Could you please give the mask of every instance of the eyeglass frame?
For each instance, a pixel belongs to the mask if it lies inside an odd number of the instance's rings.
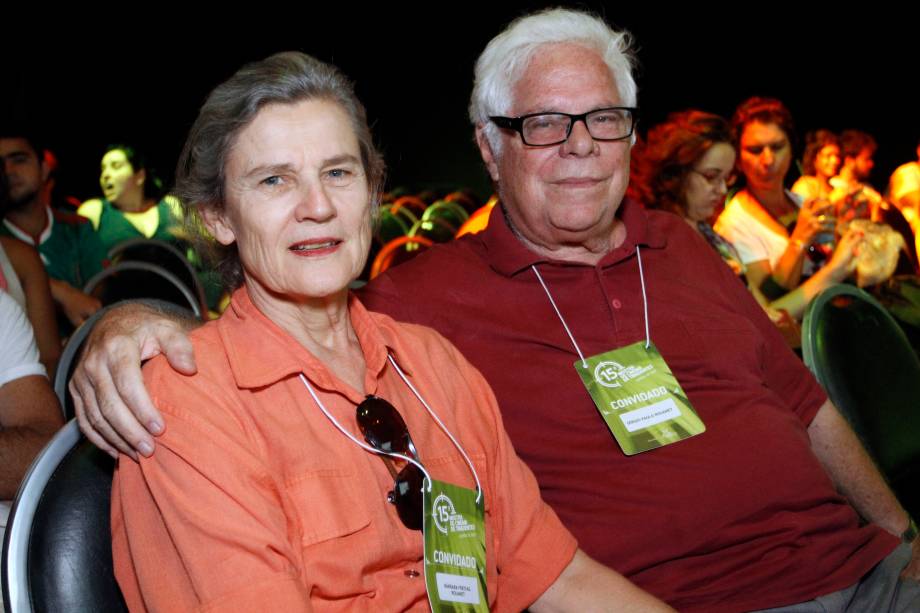
[[[727,177],[718,176],[713,178],[708,177],[705,172],[692,167],[690,167],[688,171],[699,175],[710,187],[719,187],[720,183],[724,184],[726,190],[730,189],[738,182],[738,174],[733,170]]]
[[[521,140],[525,145],[535,147],[546,147],[566,143],[570,137],[575,124],[580,121],[584,124],[587,131],[593,140],[604,142],[615,142],[625,140],[633,136],[638,120],[638,107],[613,106],[595,109],[581,114],[572,114],[559,111],[532,113],[516,117],[489,116],[490,120],[500,128],[515,131],[520,135]],[[523,129],[524,121],[530,118],[551,115],[567,116],[570,121],[564,139],[550,143],[536,144],[528,143],[524,136]],[[593,135],[586,118],[592,114],[611,110],[629,111],[630,128],[628,133],[622,137],[612,138],[598,138]]]

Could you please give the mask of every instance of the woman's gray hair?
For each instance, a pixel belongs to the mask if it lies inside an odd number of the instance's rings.
[[[538,48],[549,44],[568,43],[580,45],[597,52],[608,66],[617,86],[623,106],[636,106],[637,87],[631,71],[636,61],[630,49],[631,40],[628,32],[612,30],[601,18],[585,12],[570,9],[554,8],[517,18],[501,33],[491,40],[476,62],[474,84],[469,110],[470,118],[474,126],[482,126],[494,152],[500,151],[496,127],[489,121],[489,116],[510,114],[513,88],[522,76]]]
[[[383,187],[384,161],[373,142],[364,107],[355,95],[352,84],[336,67],[299,52],[282,52],[244,66],[210,93],[191,128],[177,165],[175,194],[183,204],[187,229],[196,240],[196,247],[219,268],[225,286],[230,290],[242,284],[242,270],[236,245],[222,246],[208,236],[201,221],[199,209],[223,210],[226,201],[225,170],[228,155],[241,131],[252,122],[262,107],[271,104],[291,104],[306,100],[321,99],[338,104],[348,115],[359,144],[361,159],[371,197],[368,205],[375,217]]]

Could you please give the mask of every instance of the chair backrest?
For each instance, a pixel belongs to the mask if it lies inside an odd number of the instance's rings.
[[[183,252],[174,245],[160,240],[144,238],[134,238],[119,243],[110,250],[108,256],[113,265],[126,261],[145,262],[156,265],[173,274],[196,295],[203,310],[206,310],[205,290],[192,264]]]
[[[96,324],[111,307],[103,307],[82,323],[69,338],[60,358],[54,379],[54,390],[57,395],[63,411],[65,420],[73,418],[75,414],[72,399],[67,391],[67,385],[78,362],[83,343]]]
[[[2,585],[5,610],[10,613],[80,611],[117,612],[128,611],[113,575],[109,508],[114,460],[81,436],[73,419],[53,438],[36,459],[22,483],[10,513],[4,540],[2,563]]]
[[[836,406],[849,421],[898,494],[914,488],[920,475],[920,361],[895,320],[877,301],[864,291],[850,285],[836,285],[823,292],[810,303],[805,314],[803,328],[803,358]]]
[[[202,318],[203,312],[200,300],[184,283],[173,274],[159,266],[145,262],[125,261],[103,270],[88,281],[83,291],[96,297],[106,306],[125,300],[144,298],[154,298],[166,301],[192,310],[197,318]]]

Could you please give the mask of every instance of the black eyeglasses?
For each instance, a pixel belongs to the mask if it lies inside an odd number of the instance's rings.
[[[388,401],[369,394],[357,407],[356,416],[358,426],[369,445],[381,451],[409,456],[417,461],[419,460],[417,450],[412,442],[405,422],[397,410]],[[382,457],[394,479],[394,489],[387,494],[387,500],[396,506],[397,513],[404,525],[411,530],[421,530],[423,507],[422,490],[424,477],[421,470],[413,463],[409,463],[397,473],[389,457]]]
[[[490,120],[501,128],[515,131],[519,133],[524,144],[532,146],[548,146],[563,143],[570,137],[574,124],[579,121],[583,122],[592,138],[599,141],[614,141],[626,139],[633,135],[638,109],[634,107],[609,107],[594,110],[581,114],[571,114],[559,112],[547,113],[535,113],[513,118],[497,116],[490,116]]]

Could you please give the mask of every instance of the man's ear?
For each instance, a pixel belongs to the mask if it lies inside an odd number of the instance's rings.
[[[44,155],[39,155],[39,162],[41,181],[43,185],[48,179],[51,173],[51,169]]]
[[[493,181],[497,183],[499,178],[497,158],[486,135],[484,126],[481,124],[476,127],[475,133],[476,141],[480,151],[481,156]]]
[[[219,210],[213,207],[203,206],[199,210],[202,221],[210,234],[220,243],[225,246],[233,243],[236,239],[232,226],[228,223],[223,210]]]

